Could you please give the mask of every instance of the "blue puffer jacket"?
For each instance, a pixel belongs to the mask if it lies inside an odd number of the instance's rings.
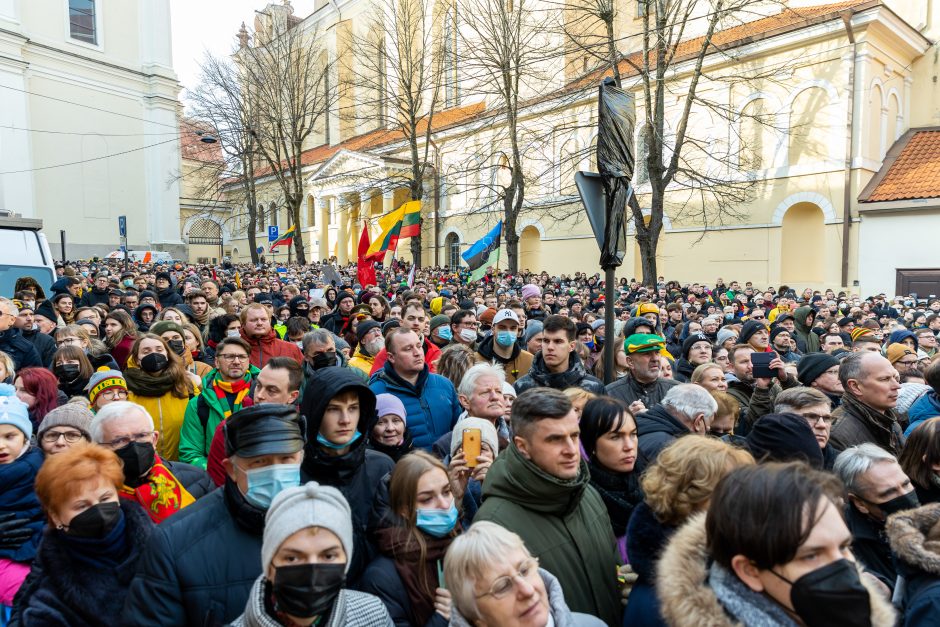
[[[430,373],[426,365],[413,386],[396,374],[390,363],[386,363],[383,368],[372,377],[369,387],[376,395],[384,393],[392,394],[402,400],[407,416],[407,425],[415,447],[429,450],[438,438],[452,430],[463,410],[459,402],[456,391],[451,381],[440,375]]]
[[[940,395],[933,391],[929,391],[913,403],[908,411],[909,425],[904,432],[905,437],[909,436],[912,431],[921,423],[931,418],[940,416]]]
[[[0,465],[0,513],[13,513],[16,519],[31,521],[27,524],[33,531],[32,537],[16,549],[0,549],[0,557],[23,563],[31,562],[34,558],[41,538],[44,521],[42,510],[34,489],[35,478],[44,460],[44,456],[38,447],[33,446],[12,463]]]

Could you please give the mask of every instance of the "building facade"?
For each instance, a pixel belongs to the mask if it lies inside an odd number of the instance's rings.
[[[689,127],[697,147],[684,156],[690,168],[719,172],[721,178],[747,188],[747,199],[717,214],[700,189],[676,184],[667,189],[664,228],[657,256],[659,274],[679,281],[751,280],[757,283],[888,291],[873,272],[872,248],[862,236],[871,212],[858,197],[884,164],[887,152],[909,129],[938,124],[937,56],[929,52],[940,33],[940,3],[867,0],[814,3],[792,0],[786,10],[771,2],[747,20],[715,33],[716,50],[705,56],[697,95],[716,107],[692,106]],[[526,203],[518,221],[520,268],[555,273],[598,270],[598,250],[572,181],[577,170],[596,170],[597,85],[605,72],[582,71],[568,59],[547,58],[540,70],[545,79],[523,95],[519,132],[526,160]],[[423,217],[424,265],[456,265],[461,253],[499,220],[498,180],[505,167],[506,123],[496,100],[459,73],[456,85],[434,117]],[[329,138],[305,152],[308,196],[300,227],[311,257],[353,260],[360,231],[366,223],[375,236],[375,218],[409,198],[406,190],[379,185],[408,165],[408,145],[389,129],[337,123],[335,114]],[[369,4],[353,1],[323,6],[296,25],[328,38],[331,54],[344,49],[341,37],[356,32],[358,18]],[[681,96],[695,73],[692,61],[676,63],[668,79],[677,96],[666,112],[665,134],[677,131],[684,102]],[[641,81],[629,64],[630,49],[620,67],[624,87],[636,96],[639,147],[644,104]],[[286,223],[278,210],[277,189],[261,180],[268,222]],[[617,276],[640,277],[639,249],[632,241]],[[907,251],[907,267],[938,267],[928,246]],[[635,37],[640,19],[631,5],[617,23],[625,42]],[[236,260],[248,257],[244,234],[235,221],[231,253]],[[650,184],[639,166],[633,180],[641,205],[649,203]],[[683,42],[693,47],[699,34],[692,28]],[[758,78],[735,81],[745,71]],[[337,109],[356,107],[353,98]],[[410,258],[405,244],[397,254]]]
[[[72,259],[101,256],[118,248],[118,215],[126,215],[129,248],[165,250],[182,259],[187,255],[180,234],[180,151],[177,96],[179,88],[172,64],[169,0],[0,0],[0,208],[28,217],[42,219],[55,256],[60,258],[59,230],[66,231],[67,256]]]

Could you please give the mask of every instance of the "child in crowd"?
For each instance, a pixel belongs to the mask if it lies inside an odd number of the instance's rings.
[[[0,622],[4,621],[16,593],[30,570],[30,564],[35,557],[43,525],[42,511],[34,489],[34,481],[44,458],[39,448],[30,444],[33,430],[27,405],[18,399],[12,385],[0,384],[0,525],[4,526],[0,539]]]

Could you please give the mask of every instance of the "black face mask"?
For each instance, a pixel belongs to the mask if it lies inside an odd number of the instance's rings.
[[[148,442],[131,442],[125,446],[113,452],[122,460],[125,483],[128,487],[137,488],[145,482],[146,476],[155,463],[155,451],[153,445]]]
[[[808,627],[828,627],[832,625],[851,625],[855,627],[871,627],[871,613],[869,592],[861,582],[855,564],[845,559],[841,559],[804,575],[792,582],[772,570],[772,573],[782,580],[791,584],[790,601],[796,613]]]
[[[341,564],[307,564],[292,566],[276,567],[272,590],[277,610],[298,618],[309,618],[322,615],[330,609],[340,591],[345,586],[345,563]]]
[[[78,378],[80,374],[80,366],[76,364],[60,364],[54,367],[54,373],[58,380],[62,382],[71,382]]]
[[[884,513],[886,517],[897,512],[916,508],[920,506],[919,500],[915,491],[911,489],[911,492],[894,498],[880,504],[876,504],[879,509]]]
[[[152,374],[161,372],[166,369],[168,363],[168,359],[163,353],[150,353],[141,359],[140,366],[143,371]]]
[[[178,355],[183,356],[185,352],[185,344],[183,340],[175,339],[167,341],[167,343],[171,350]]]
[[[323,368],[337,365],[336,358],[336,350],[320,353],[315,355],[312,362],[312,366],[315,371]]]
[[[115,501],[100,503],[85,510],[73,518],[65,529],[69,535],[80,538],[100,539],[109,533],[121,517],[121,512],[119,503]]]

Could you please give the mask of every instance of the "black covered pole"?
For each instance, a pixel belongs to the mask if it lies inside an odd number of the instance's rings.
[[[604,381],[605,385],[614,381],[616,377],[615,361],[616,347],[614,329],[615,312],[614,311],[614,297],[615,267],[612,266],[605,269],[605,330],[604,353],[603,357],[604,361]]]

